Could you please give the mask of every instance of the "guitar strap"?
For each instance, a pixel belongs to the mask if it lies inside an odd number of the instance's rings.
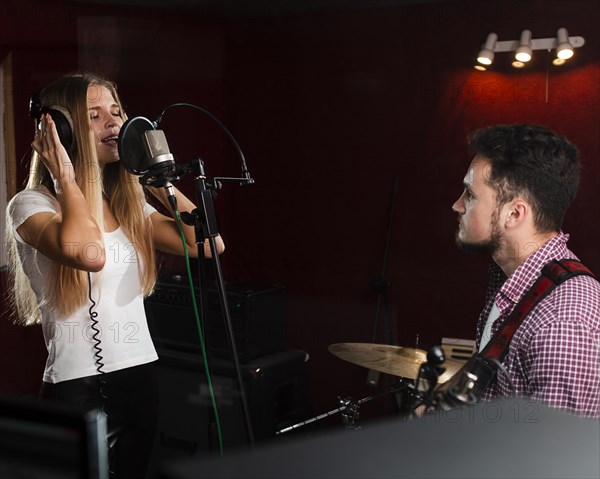
[[[555,288],[565,281],[576,276],[583,275],[596,276],[579,261],[570,259],[549,261],[543,268],[539,277],[515,307],[513,311],[504,321],[485,347],[473,357],[469,372],[475,376],[470,386],[472,394],[478,399],[494,378],[501,363],[507,355],[510,343],[514,334],[522,322],[541,300],[548,296]],[[462,389],[459,385],[455,392]]]
[[[492,358],[500,362],[506,357],[511,339],[524,319],[537,304],[551,293],[558,285],[571,278],[581,275],[588,275],[594,277],[593,273],[579,261],[567,259],[554,260],[546,264],[543,268],[541,274],[533,285],[520,301],[509,316],[503,322],[498,330],[480,353],[486,359]]]

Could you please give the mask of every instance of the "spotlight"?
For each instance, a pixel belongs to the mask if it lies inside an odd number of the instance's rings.
[[[559,28],[557,32],[557,58],[565,60],[570,58],[574,55],[573,47],[570,42],[566,28]]]
[[[532,56],[531,39],[531,30],[523,30],[521,34],[519,45],[516,51],[515,57],[517,61],[524,63],[530,61]]]
[[[489,65],[493,62],[494,56],[494,50],[497,38],[497,34],[493,33],[490,33],[487,38],[485,43],[478,56],[477,61],[484,65]]]

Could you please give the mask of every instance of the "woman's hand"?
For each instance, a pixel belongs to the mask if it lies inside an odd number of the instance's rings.
[[[50,173],[55,185],[55,188],[65,181],[71,182],[75,181],[73,165],[69,156],[59,138],[55,123],[50,115],[46,113],[41,116],[40,126],[41,128],[37,130],[31,146],[38,154]]]
[[[178,226],[175,220],[173,219],[174,213],[168,200],[165,188],[159,188],[150,187],[146,188],[170,211],[172,217],[166,216],[159,212],[154,213],[149,217],[153,224],[154,238],[153,236],[155,248],[161,251],[172,254],[181,255],[185,255]],[[198,257],[198,246],[196,242],[195,228],[182,222],[183,231],[186,242],[186,248],[190,257]],[[196,207],[185,195],[173,186],[173,191],[176,196],[179,211],[193,211]],[[215,238],[217,250],[217,254],[223,253],[225,249],[225,245],[220,235]],[[204,252],[205,257],[211,257],[212,253],[209,241],[205,240],[203,244]]]

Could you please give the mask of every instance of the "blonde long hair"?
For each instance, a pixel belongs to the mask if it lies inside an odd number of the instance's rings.
[[[88,87],[92,85],[106,87],[112,94],[119,107],[124,119],[126,118],[114,83],[90,73],[66,76],[48,85],[39,94],[41,105],[46,106],[58,106],[68,111],[72,118],[75,142],[70,155],[74,168],[76,181],[91,209],[93,215],[102,229],[104,224],[103,205],[103,194],[107,197],[110,208],[124,232],[135,247],[138,257],[138,269],[143,295],[149,295],[154,288],[157,273],[150,221],[144,214],[145,195],[142,187],[136,177],[129,173],[117,163],[108,164],[101,168],[97,157],[87,104]],[[11,221],[7,221],[7,240],[10,277],[12,281],[9,292],[16,314],[15,323],[25,325],[41,323],[40,305],[47,304],[68,316],[87,302],[87,273],[58,263],[54,263],[48,296],[38,302],[19,259]],[[33,152],[26,189],[31,189],[44,185],[54,194],[53,182],[48,171],[36,152]]]

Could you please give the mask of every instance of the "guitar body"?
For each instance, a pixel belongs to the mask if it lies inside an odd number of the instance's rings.
[[[493,380],[497,372],[498,367],[493,363],[487,360],[478,353],[472,356],[452,378],[436,388],[436,394],[437,402],[444,408],[456,407],[465,404],[474,404],[478,402],[485,390]]]

